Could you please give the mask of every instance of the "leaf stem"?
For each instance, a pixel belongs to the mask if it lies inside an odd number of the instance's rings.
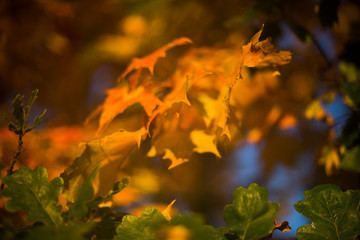
[[[22,139],[24,135],[24,131],[21,131],[17,134],[19,135],[18,140],[18,147],[17,151],[14,156],[13,159],[13,160],[8,170],[7,171],[7,176],[11,175],[14,172],[13,169],[18,158],[21,153],[23,143]],[[4,187],[4,183],[2,183],[1,186],[1,191]]]

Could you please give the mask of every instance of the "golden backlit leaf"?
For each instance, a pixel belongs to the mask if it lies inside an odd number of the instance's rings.
[[[212,98],[205,94],[200,94],[197,99],[202,103],[205,113],[204,120],[207,127],[209,127],[214,118],[215,118],[217,111],[216,104],[217,106],[217,100]]]
[[[208,134],[206,133],[202,130],[193,130],[190,135],[191,140],[196,147],[193,150],[199,153],[212,153],[216,155],[217,157],[221,158],[221,156],[216,146],[215,139],[217,137]]]
[[[287,51],[280,51],[271,43],[271,39],[269,37],[263,41],[259,41],[259,39],[264,27],[262,24],[260,31],[253,36],[250,42],[246,45],[242,47],[243,56],[243,60],[242,64],[247,67],[257,67],[278,66],[283,65],[289,63],[291,59],[291,52]]]
[[[223,135],[227,136],[230,141],[231,141],[231,136],[229,128],[229,127],[228,123],[227,126],[226,124],[223,130],[222,129],[221,135]]]
[[[102,159],[102,163],[99,174],[99,183],[98,194],[103,195],[113,188],[112,187],[113,183],[117,180],[118,172],[124,162],[133,148],[137,146],[139,147],[142,136],[146,135],[146,130],[143,128],[135,132],[120,131],[113,134],[105,137],[99,140],[95,140],[92,144],[99,144],[103,151],[103,155],[104,153],[106,158]]]
[[[280,82],[278,77],[273,75],[273,71],[261,71],[256,73],[252,77],[251,81],[237,81],[237,82],[232,89],[231,97],[230,102],[233,105],[239,105],[242,107],[247,107],[258,99],[266,96],[278,88]]]
[[[108,90],[108,96],[102,106],[100,118],[99,123],[98,133],[104,132],[104,130],[111,122],[117,115],[122,113],[130,106],[136,103],[140,103],[143,107],[147,115],[150,116],[158,105],[162,103],[155,95],[149,92],[142,87],[130,91],[128,87],[119,87],[112,89]]]
[[[340,159],[339,154],[335,147],[330,145],[327,145],[323,147],[321,157],[319,161],[320,163],[325,165],[325,172],[327,176],[329,176],[333,174],[334,172],[335,171],[340,169]]]
[[[172,207],[176,200],[176,199],[172,201],[166,208],[167,209],[165,209],[161,212],[168,221],[172,220],[171,219],[171,217]]]
[[[188,99],[187,96],[187,91],[189,82],[187,78],[185,81],[179,81],[179,84],[172,90],[170,94],[166,96],[165,100],[164,100],[167,105],[172,106],[172,104],[182,102],[190,106],[191,104]]]
[[[155,157],[157,154],[156,148],[152,145],[150,150],[148,151],[147,156],[148,157]]]
[[[134,58],[126,69],[120,76],[117,81],[119,81],[125,77],[128,74],[134,70],[135,70],[143,68],[147,68],[153,76],[154,72],[154,66],[158,59],[166,57],[166,51],[176,46],[192,43],[190,39],[186,38],[182,37],[184,38],[179,38],[174,40],[163,47],[157,50],[151,54],[146,56],[142,58]]]
[[[161,158],[166,159],[167,159],[171,160],[171,164],[168,168],[168,170],[169,170],[179,165],[189,161],[188,159],[184,158],[177,158],[173,152],[169,149],[165,149],[165,153],[163,157]]]

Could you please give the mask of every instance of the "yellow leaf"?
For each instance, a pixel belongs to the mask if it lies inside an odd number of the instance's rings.
[[[171,160],[171,164],[168,168],[168,170],[169,170],[181,164],[189,161],[188,159],[184,158],[177,158],[173,152],[169,149],[165,149],[165,156],[164,154],[163,159],[169,159]]]
[[[243,57],[243,65],[247,67],[258,67],[277,66],[286,64],[290,62],[291,58],[291,52],[287,51],[280,51],[271,43],[271,39],[269,37],[263,41],[259,41],[259,39],[264,27],[262,24],[260,31],[254,35],[248,44],[242,47]]]
[[[191,43],[191,40],[187,38],[178,38],[157,50],[151,54],[142,58],[134,58],[126,69],[121,75],[118,79],[119,82],[122,79],[128,74],[134,70],[140,69],[143,68],[147,68],[150,72],[152,76],[154,71],[154,66],[158,59],[166,57],[166,51],[176,46],[181,45],[187,44]]]
[[[329,176],[333,174],[334,172],[334,170],[338,170],[340,167],[340,158],[338,153],[335,147],[334,147],[330,145],[326,145],[322,150],[322,155],[319,162],[325,165],[325,171],[327,176]]]
[[[171,214],[170,214],[172,210],[172,207],[176,200],[176,199],[172,201],[162,212],[163,216],[169,221],[171,220]]]
[[[196,147],[193,150],[199,153],[207,153],[207,152],[215,154],[217,157],[221,158],[221,157],[220,153],[219,153],[215,143],[215,136],[210,135],[201,130],[193,130],[190,135],[192,141]]]
[[[135,146],[139,147],[142,136],[146,133],[146,130],[143,128],[135,132],[120,131],[113,134],[105,137],[100,140],[100,145],[106,157],[103,161],[100,171],[99,176],[99,194],[105,195],[112,188],[112,184],[116,181],[119,169]]]
[[[166,96],[165,101],[168,106],[172,106],[175,102],[176,103],[182,102],[190,106],[191,104],[188,99],[187,96],[187,91],[189,82],[188,79],[185,79],[185,81],[179,81],[179,84],[172,90],[170,94]]]
[[[147,157],[155,157],[157,154],[156,148],[152,145],[152,146],[148,153],[147,152]]]
[[[211,123],[216,116],[217,110],[216,106],[218,101],[204,94],[202,94],[198,96],[198,99],[202,104],[205,111],[205,113],[204,120],[207,127],[209,127]]]

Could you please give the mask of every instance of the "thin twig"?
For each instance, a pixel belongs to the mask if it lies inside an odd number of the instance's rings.
[[[17,151],[14,156],[11,165],[7,171],[7,176],[11,175],[14,172],[13,169],[17,161],[19,156],[21,153],[23,143],[22,139],[24,135],[24,132],[22,131],[17,135],[19,135],[18,142],[18,147]],[[2,183],[1,186],[1,191],[4,187],[4,183]]]

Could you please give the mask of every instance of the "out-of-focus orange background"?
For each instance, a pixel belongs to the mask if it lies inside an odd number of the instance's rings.
[[[39,97],[33,107],[32,120],[46,108],[47,114],[44,121],[37,130],[25,137],[20,163],[31,166],[46,165],[50,178],[57,176],[73,159],[81,154],[80,143],[94,138],[97,125],[96,120],[84,126],[85,119],[106,97],[105,90],[114,87],[118,76],[126,69],[132,58],[145,56],[178,37],[187,37],[191,39],[195,48],[229,48],[246,44],[264,23],[264,31],[261,38],[272,37],[274,45],[281,50],[291,50],[293,58],[291,62],[281,68],[279,81],[274,82],[267,74],[257,75],[251,84],[239,83],[233,90],[233,100],[244,107],[241,126],[242,137],[231,143],[231,148],[222,150],[226,157],[220,160],[206,154],[168,171],[169,163],[159,159],[145,160],[139,157],[131,160],[123,173],[132,176],[132,183],[117,200],[121,210],[138,212],[138,208],[153,204],[166,205],[176,198],[175,208],[183,212],[198,212],[204,214],[212,225],[223,225],[221,214],[224,206],[232,201],[232,190],[241,185],[247,187],[252,181],[268,188],[270,200],[281,202],[279,221],[288,220],[293,229],[306,222],[292,207],[293,203],[302,199],[302,192],[318,184],[332,182],[340,185],[343,189],[360,187],[359,174],[343,171],[330,164],[327,170],[319,160],[323,146],[329,137],[329,127],[334,127],[335,138],[341,135],[341,130],[352,112],[338,90],[342,77],[339,68],[341,62],[348,62],[359,68],[360,18],[360,6],[358,1],[295,1],[275,0],[267,1],[229,0],[215,1],[197,0],[193,1],[157,0],[30,0],[4,0],[0,4],[0,113],[11,113],[11,100],[19,93],[27,95],[34,89],[39,89]],[[16,149],[16,137],[6,129],[6,122],[0,119],[0,157],[5,166],[9,164]],[[309,107],[314,99],[327,91],[333,91],[335,95],[331,104],[321,103],[321,110],[311,111]],[[290,238],[296,236],[294,230],[279,237]],[[272,102],[278,102],[282,111],[273,106]],[[133,120],[129,117],[126,121],[130,129]]]

